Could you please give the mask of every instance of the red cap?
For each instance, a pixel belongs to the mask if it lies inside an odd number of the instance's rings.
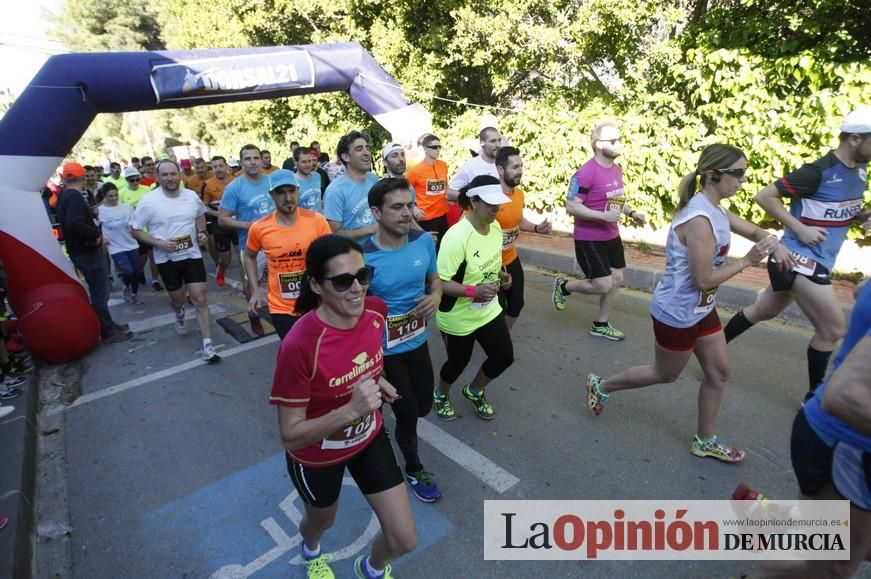
[[[181,159],[180,164],[181,168],[187,170],[191,168],[191,161],[188,159]]]
[[[83,166],[77,163],[68,163],[63,166],[62,171],[62,178],[69,180],[75,180],[80,179],[85,175],[85,170]]]

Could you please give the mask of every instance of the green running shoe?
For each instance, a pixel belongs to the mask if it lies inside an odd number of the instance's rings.
[[[327,563],[331,560],[331,555],[323,554],[313,559],[309,560],[304,559],[307,571],[307,577],[310,579],[334,579],[335,577],[333,572]]]
[[[746,455],[745,451],[729,446],[719,439],[716,435],[706,440],[696,435],[693,440],[690,450],[692,454],[698,457],[710,457],[728,463],[737,463],[742,461]]]
[[[568,281],[563,277],[558,275],[553,279],[552,298],[552,302],[557,311],[563,311],[566,306],[566,294],[564,290],[565,284]]]
[[[621,331],[615,328],[608,321],[605,326],[598,326],[594,324],[591,328],[589,334],[595,337],[601,337],[613,341],[623,341],[626,335]]]
[[[439,419],[446,421],[451,421],[456,419],[455,411],[451,401],[448,395],[439,395],[438,390],[434,390],[433,397],[435,412]]]
[[[370,579],[370,575],[366,573],[363,563],[367,556],[360,556],[355,560],[354,569],[356,577],[360,579]],[[390,565],[388,563],[380,579],[394,579],[394,578],[391,572],[392,570]]]
[[[494,413],[493,409],[488,402],[483,391],[476,394],[471,390],[471,384],[467,384],[462,391],[463,396],[469,400],[474,406],[476,414],[481,418],[485,420],[492,420]]]
[[[602,392],[600,388],[603,381],[602,378],[594,374],[589,374],[586,380],[587,400],[588,410],[595,415],[601,415],[604,403],[608,400],[609,396]]]

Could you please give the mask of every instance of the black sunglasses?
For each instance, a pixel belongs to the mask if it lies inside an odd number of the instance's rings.
[[[746,169],[742,168],[729,168],[725,169],[716,169],[716,173],[725,174],[731,175],[737,178],[744,177],[746,173]]]
[[[332,283],[334,289],[338,292],[344,292],[349,290],[352,286],[355,280],[362,286],[368,285],[375,269],[370,266],[364,266],[358,270],[355,274],[345,273],[330,277],[322,278],[328,280]]]
[[[132,178],[126,178],[126,181],[129,182],[139,182],[140,180],[140,178],[136,178],[130,177]]]
[[[425,148],[436,150],[440,150],[441,149],[441,145],[425,145]]]

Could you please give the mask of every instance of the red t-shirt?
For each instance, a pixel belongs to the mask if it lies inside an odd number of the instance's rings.
[[[369,377],[379,381],[383,367],[383,352],[382,347],[387,309],[383,301],[373,297],[365,297],[365,311],[354,328],[343,330],[324,323],[312,310],[298,320],[280,345],[270,400],[270,404],[306,409],[306,419],[317,418],[347,404],[357,383]],[[380,431],[383,422],[380,410],[376,410],[333,433],[323,440],[307,447],[288,452],[293,460],[305,466],[322,467],[343,463],[366,448]]]

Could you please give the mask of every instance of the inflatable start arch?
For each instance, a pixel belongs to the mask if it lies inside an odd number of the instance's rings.
[[[10,302],[20,319],[19,326],[34,354],[56,364],[76,359],[91,350],[99,339],[99,324],[83,286],[54,238],[40,195],[43,185],[99,113],[190,107],[200,105],[344,90],[399,142],[408,142],[431,129],[431,117],[421,106],[407,102],[397,82],[357,43],[338,44],[164,52],[64,54],[50,58],[0,121],[0,257],[8,273]]]

